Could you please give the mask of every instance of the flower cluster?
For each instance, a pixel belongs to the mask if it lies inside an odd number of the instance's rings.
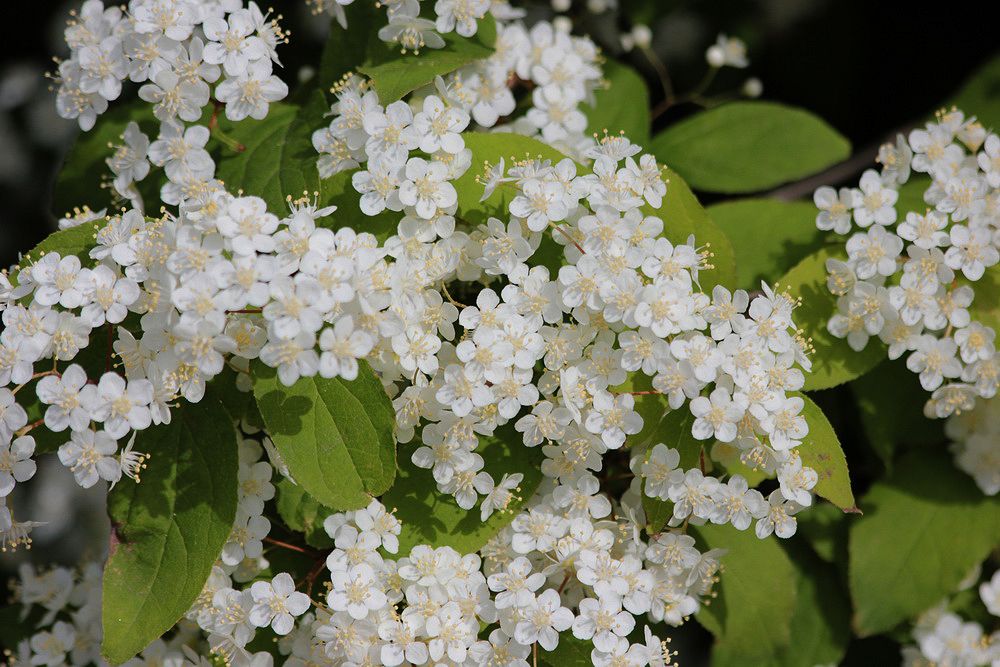
[[[828,287],[838,298],[838,312],[828,322],[829,331],[860,352],[876,336],[887,346],[890,360],[906,355],[906,366],[917,375],[923,388],[932,394],[924,409],[928,417],[941,418],[972,409],[977,399],[994,397],[1000,378],[1000,357],[996,356],[995,330],[969,313],[975,297],[974,286],[1000,259],[1000,136],[988,132],[974,119],[955,109],[939,113],[935,121],[879,149],[880,172],[869,170],[862,175],[858,188],[819,188],[813,197],[820,210],[816,226],[849,237],[846,243],[847,261],[827,260]],[[908,204],[899,195],[909,189],[922,191],[921,205]]]
[[[100,654],[101,622],[101,591],[102,569],[100,563],[90,562],[77,571],[62,567],[40,570],[29,564],[20,565],[14,587],[16,600],[21,604],[21,621],[31,618],[36,621],[36,632],[29,638],[24,639],[16,646],[5,647],[4,653],[8,663],[16,666],[41,665],[52,667],[65,664],[80,665],[103,663]]]
[[[920,615],[916,622],[912,634],[917,645],[904,646],[902,653],[902,664],[906,667],[928,667],[932,665],[961,665],[971,667],[983,667],[996,664],[1000,657],[1000,630],[988,634],[980,623],[963,619],[959,614],[949,610],[947,600]],[[1000,571],[996,571],[990,580],[980,584],[978,590],[980,600],[991,616],[1000,616]],[[962,588],[970,588],[979,577],[979,568],[973,574]]]
[[[515,111],[515,98],[509,82],[513,79],[532,86],[531,108],[508,127],[522,135],[538,137],[558,150],[578,158],[595,142],[585,134],[586,118],[580,106],[600,84],[597,47],[589,39],[571,36],[566,25],[538,22],[530,30],[518,22],[498,22],[495,51],[489,58],[472,64],[438,80],[435,91],[424,91],[423,104],[415,109],[402,100],[383,107],[364,79],[348,76],[336,89],[338,100],[332,107],[333,122],[313,134],[313,146],[321,153],[320,172],[325,177],[366,164],[367,170],[354,175],[354,185],[364,196],[361,203],[366,214],[416,205],[415,178],[427,182],[418,220],[427,220],[434,236],[433,224],[450,225],[436,213],[454,203],[448,186],[442,185],[438,194],[435,184],[451,179],[469,167],[461,134],[473,122],[481,128],[492,128]],[[448,167],[443,173],[439,166],[424,174],[425,157],[408,157],[416,149]],[[405,194],[400,186],[408,181]]]
[[[213,95],[223,105],[229,120],[265,117],[269,103],[286,97],[288,88],[272,71],[273,65],[279,63],[276,47],[287,40],[276,20],[263,13],[252,0],[245,8],[241,0],[131,0],[127,7],[105,6],[102,0],[87,0],[64,32],[71,56],[59,64],[57,108],[62,118],[77,119],[82,130],[90,130],[111,101],[118,99],[125,81],[143,84],[139,89],[140,98],[153,105],[153,112],[160,121],[198,121]]]
[[[338,86],[331,124],[313,134],[323,179],[349,170],[364,215],[397,214],[395,232],[386,239],[339,225],[322,200],[298,199],[281,218],[259,197],[225,191],[206,146],[214,127],[196,124],[201,114],[166,113],[181,96],[153,96],[161,128],[154,142],[132,123],[110,162],[119,193],[136,193],[135,183],[162,168],[161,200],[174,209],[150,219],[137,206],[105,219],[85,211],[63,223],[94,227],[96,244],[80,256],[55,252],[27,258],[0,280],[0,537],[4,544],[27,541],[30,522],[16,522],[4,498],[33,474],[34,428],[56,433],[58,457],[83,487],[139,476],[147,456],[133,450],[137,432],[169,422],[179,399],[197,403],[227,367],[238,372],[237,387],[248,390],[253,359],[273,368],[286,386],[306,377],[356,379],[363,363],[374,371],[394,401],[397,433],[401,456],[430,471],[438,491],[486,521],[499,512],[508,522],[478,554],[423,544],[400,553],[401,524],[381,502],[328,518],[324,525],[336,548],[321,563],[330,571],[325,603],[310,604],[315,569],[303,593],[285,571],[263,575],[274,475],[293,480],[267,436],[242,423],[237,518],[215,569],[187,618],[203,631],[209,650],[240,666],[270,659],[248,648],[261,627],[285,638],[278,645],[294,664],[526,664],[534,645],[551,651],[565,632],[592,644],[595,665],[662,665],[672,654],[647,627],[643,644],[627,639],[642,618],[679,626],[710,595],[721,551],[700,552],[686,527],[710,522],[787,538],[796,531],[795,512],[810,504],[817,477],[795,450],[809,435],[799,390],[810,363],[792,318],[796,302],[763,284],[760,294],[700,287],[712,255],[709,248],[665,239],[670,223],[653,214],[670,194],[657,161],[623,136],[587,137],[582,106],[601,80],[596,46],[547,22],[528,28],[500,20],[495,55],[384,107],[367,81],[350,75]],[[225,84],[267,87],[254,72],[271,68],[271,51],[255,46],[280,33],[254,8],[179,0],[133,1],[127,16],[88,4],[73,36],[102,28],[126,41],[146,38],[148,4],[157,48],[204,52],[204,63],[229,76],[214,92],[232,120],[268,112],[224,93]],[[707,476],[704,464],[681,468],[681,452],[655,442],[636,401],[657,401],[658,411],[683,411],[693,440],[734,446],[743,463],[779,480],[767,499],[738,475]],[[469,126],[492,127],[516,110],[511,81],[530,82],[531,107],[501,129],[534,138],[567,158],[502,158],[462,192],[456,184],[473,164]],[[514,449],[538,448],[543,481],[525,492],[520,472],[496,478],[479,437],[503,435]],[[151,645],[143,659],[200,662],[180,648],[198,642],[185,639]],[[459,200],[503,201],[480,225],[460,216]],[[651,503],[672,503],[672,518],[663,530],[650,529],[645,510]],[[438,15],[454,14],[458,32],[476,3],[438,1]],[[615,458],[631,482],[623,496],[610,492],[607,475]],[[30,662],[52,665],[36,638],[28,641]],[[181,67],[168,59],[148,71],[155,87],[158,75]],[[390,19],[410,16],[409,2],[390,2]],[[60,619],[62,634],[82,630]]]

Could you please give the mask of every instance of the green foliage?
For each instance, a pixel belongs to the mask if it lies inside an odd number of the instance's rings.
[[[392,485],[396,472],[394,426],[394,410],[380,382],[366,363],[361,362],[357,379],[349,382],[341,379],[302,378],[289,388],[278,380],[275,371],[260,363],[253,365],[254,392],[266,429],[296,482],[318,502],[337,510],[365,508],[372,497],[382,494]]]
[[[706,209],[710,218],[728,237],[737,253],[735,282],[726,287],[759,290],[761,281],[772,281],[785,273],[802,259],[822,246],[825,236],[815,225],[816,207],[808,202],[786,202],[770,199],[742,199],[712,205]]]
[[[173,411],[171,423],[141,431],[136,440],[135,449],[152,455],[139,484],[125,478],[108,496],[108,508],[113,530],[109,557],[103,578],[103,634],[102,653],[113,665],[123,663],[169,629],[181,618],[198,596],[230,532],[236,511],[238,478],[237,433],[215,391],[211,389],[200,403],[185,403]]]
[[[991,552],[1000,539],[1000,499],[983,496],[969,477],[956,470],[945,453],[923,453],[902,458],[891,476],[875,484],[861,502],[864,518],[851,524],[849,547],[850,556],[849,583],[855,610],[854,627],[862,637],[885,632],[930,607],[955,590],[962,579]]]
[[[334,19],[330,21],[330,29],[320,57],[318,76],[319,87],[325,94],[346,74],[355,70],[368,48],[369,42],[377,39],[374,26],[376,21],[380,16],[379,10],[373,3],[363,2],[354,2],[344,8],[347,27],[343,27]]]
[[[965,281],[964,277],[960,277],[960,282],[965,282],[973,287],[975,294],[974,300],[968,309],[972,319],[992,328],[996,332],[1000,332],[1000,263],[987,269],[983,276],[980,280],[973,283]]]
[[[610,59],[604,66],[604,78],[607,82],[607,87],[599,88],[594,94],[595,102],[593,107],[584,106],[588,121],[587,133],[602,135],[606,131],[612,135],[622,132],[635,144],[645,147],[650,141],[650,108],[649,93],[643,78],[633,68]]]
[[[739,531],[731,526],[705,525],[689,529],[704,548],[727,550],[722,559],[723,570],[716,588],[718,597],[700,609],[696,619],[717,638],[712,657],[713,666],[765,664],[790,646],[792,618],[797,606],[796,572],[786,552],[775,537],[761,540],[751,531]]]
[[[323,95],[315,90],[302,107],[287,103],[272,104],[266,118],[262,120],[246,119],[227,128],[229,136],[243,146],[244,150],[237,152],[227,147],[222,147],[222,155],[218,162],[217,175],[233,193],[239,190],[265,199],[269,211],[281,217],[288,208],[286,197],[297,198],[305,194],[321,193],[319,174],[316,166],[317,156],[311,142],[311,133],[326,124],[323,116],[330,110]]]
[[[793,298],[801,298],[801,305],[795,309],[793,316],[796,325],[802,329],[805,337],[811,340],[815,352],[811,355],[812,369],[805,376],[804,390],[828,389],[859,377],[873,368],[885,357],[885,346],[876,338],[869,340],[867,346],[860,352],[853,351],[845,340],[834,337],[827,329],[827,323],[832,315],[837,312],[836,298],[826,286],[827,274],[825,266],[826,260],[831,258],[842,259],[846,256],[842,248],[824,247],[808,256],[795,266],[777,282],[782,290],[787,290]]]
[[[591,667],[594,663],[591,657],[594,647],[591,641],[578,639],[568,631],[560,634],[558,646],[551,652],[539,650],[538,663],[544,667]]]
[[[817,116],[804,110],[771,102],[753,101],[740,101],[703,111],[668,128],[653,139],[650,148],[657,158],[681,174],[694,188],[713,192],[734,193],[755,192],[816,173],[848,157],[850,153],[849,142]]]
[[[129,122],[136,121],[143,132],[155,138],[159,125],[153,115],[150,105],[140,100],[134,100],[128,103],[112,105],[106,113],[102,114],[94,128],[87,132],[81,132],[67,154],[53,186],[52,207],[54,215],[61,216],[76,207],[88,206],[95,211],[111,206],[116,194],[113,188],[102,186],[102,181],[109,182],[113,176],[105,161],[114,154],[113,146],[122,144],[122,135]],[[158,187],[152,174],[138,184],[143,194],[158,194]]]
[[[968,116],[972,115],[976,116],[983,126],[989,130],[997,131],[1000,127],[1000,56],[997,56],[982,66],[967,79],[963,85],[951,99],[948,104],[956,106]]]
[[[520,435],[509,425],[498,429],[492,437],[481,436],[477,452],[485,461],[484,469],[499,483],[503,474],[521,473],[524,477],[506,511],[493,513],[486,522],[481,522],[478,506],[470,510],[460,508],[453,497],[439,492],[430,470],[418,468],[411,461],[411,448],[401,452],[399,474],[396,482],[381,500],[387,508],[396,510],[396,515],[402,523],[399,554],[407,554],[414,545],[429,544],[434,547],[449,546],[464,554],[477,551],[510,522],[535,492],[542,478],[540,467],[543,457],[539,447],[524,448]]]
[[[333,546],[333,542],[324,530],[323,525],[325,518],[336,511],[321,504],[301,487],[286,478],[282,478],[276,485],[276,508],[282,520],[287,527],[293,530],[304,534],[306,543],[317,548],[329,548]]]
[[[942,446],[944,442],[943,421],[928,419],[923,412],[923,407],[930,395],[921,387],[917,375],[907,369],[903,360],[882,362],[871,372],[857,379],[851,385],[865,433],[873,449],[888,471],[892,469],[894,457],[900,448],[928,445]]]
[[[819,559],[800,544],[791,541],[786,545],[796,574],[797,597],[790,625],[790,634],[792,641],[771,660],[761,664],[779,667],[797,667],[803,665],[838,665],[845,654],[850,634],[850,602],[835,568]]]
[[[802,413],[809,427],[809,433],[802,445],[795,450],[801,455],[803,464],[817,470],[818,481],[813,491],[818,495],[825,498],[844,510],[853,510],[855,504],[846,459],[839,440],[832,427],[820,408],[805,394],[793,393],[805,401]]]

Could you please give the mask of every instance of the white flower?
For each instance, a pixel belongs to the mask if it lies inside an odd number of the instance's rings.
[[[77,632],[72,624],[62,621],[56,621],[50,630],[44,630],[32,635],[30,639],[30,645],[34,654],[31,659],[31,665],[43,665],[47,667],[57,667],[64,664],[68,654],[73,650],[77,640]]]
[[[78,484],[84,488],[90,488],[100,479],[114,483],[120,479],[122,472],[115,455],[117,451],[117,441],[105,431],[97,431],[85,430],[71,433],[71,441],[59,447],[58,456],[61,463],[72,471]]]
[[[434,6],[434,10],[437,16],[436,27],[440,33],[448,33],[453,30],[463,37],[471,37],[477,32],[478,20],[483,18],[491,6],[490,0],[437,0]]]
[[[404,172],[405,178],[399,185],[399,200],[403,205],[415,207],[416,215],[428,220],[452,208],[457,203],[457,194],[455,188],[448,180],[448,171],[445,164],[435,161],[428,162],[422,158],[414,157],[407,162]]]
[[[767,406],[768,413],[760,420],[760,426],[769,436],[771,446],[780,451],[786,451],[798,446],[803,438],[808,434],[808,426],[804,417],[800,414],[805,406],[802,398],[795,396],[790,397],[777,397],[772,404]]]
[[[34,296],[35,303],[46,306],[59,305],[65,308],[77,308],[83,301],[90,273],[90,269],[84,269],[79,258],[73,255],[62,257],[57,253],[53,252],[45,255],[31,267],[31,276],[36,285]]]
[[[202,80],[193,81],[182,79],[173,70],[165,69],[153,74],[150,78],[151,82],[142,86],[139,90],[139,98],[154,105],[154,114],[160,121],[170,121],[178,117],[184,121],[195,122],[201,117],[203,107],[209,102],[210,92],[208,85]],[[221,102],[222,85],[215,91]]]
[[[609,652],[615,649],[619,637],[624,637],[631,632],[635,624],[635,619],[629,612],[622,610],[620,600],[613,597],[602,597],[601,599],[585,598],[579,603],[579,614],[573,621],[572,630],[575,637],[586,640],[590,638],[598,651]]]
[[[225,111],[227,119],[238,122],[248,117],[259,120],[266,117],[270,103],[283,99],[288,95],[288,86],[272,73],[270,60],[262,59],[250,63],[245,72],[229,77],[216,87],[215,97],[226,105]],[[184,120],[198,120],[196,117]]]
[[[745,530],[749,527],[752,517],[762,516],[767,510],[767,504],[760,492],[755,489],[749,489],[746,479],[740,475],[734,475],[727,483],[718,485],[716,493],[716,507],[715,512],[711,518],[712,522],[719,524],[730,523],[739,530]]]
[[[552,222],[564,220],[569,212],[565,202],[565,187],[557,182],[531,179],[524,183],[521,189],[521,193],[510,202],[510,214],[525,219],[528,229],[535,232],[542,231]]]
[[[706,52],[706,60],[711,67],[718,68],[725,66],[737,68],[744,68],[748,66],[749,62],[746,55],[746,44],[738,38],[728,37],[724,34],[719,34],[716,43],[710,46]]]
[[[117,324],[124,320],[128,312],[128,308],[140,297],[140,289],[136,282],[126,277],[118,277],[107,265],[98,265],[89,274],[89,283],[85,288],[87,304],[81,309],[81,318],[90,326],[95,328],[107,323]]]
[[[896,221],[896,212],[894,206],[898,198],[898,192],[885,186],[882,180],[876,171],[870,169],[865,171],[860,180],[860,190],[854,192],[853,212],[854,218],[858,225],[862,227],[868,227],[874,223],[880,225],[889,225]]]
[[[768,496],[767,505],[763,509],[766,513],[758,516],[755,531],[758,538],[763,540],[773,532],[779,537],[785,539],[792,537],[797,530],[797,522],[794,516],[802,507],[796,503],[785,499],[780,490],[776,489]]]
[[[88,385],[81,394],[81,401],[95,421],[103,422],[105,431],[112,438],[120,438],[127,434],[130,429],[142,430],[151,426],[150,404],[153,398],[153,388],[150,380],[138,379],[127,381],[112,371],[102,375],[96,387]]]
[[[363,117],[363,127],[368,136],[365,146],[369,158],[381,157],[396,164],[404,163],[407,159],[409,152],[419,147],[422,135],[413,124],[414,118],[411,108],[406,102],[398,101],[390,104],[383,110],[379,107],[367,111]]]
[[[461,152],[465,145],[460,133],[468,126],[470,119],[468,113],[458,108],[447,106],[438,96],[430,95],[423,100],[422,110],[413,117],[412,126],[420,138],[419,149],[425,153],[432,154],[441,150],[453,155]],[[438,0],[438,6],[441,2],[453,0]]]
[[[514,632],[514,639],[524,645],[530,645],[537,642],[545,651],[552,651],[558,645],[559,633],[568,629],[572,626],[574,619],[572,612],[561,604],[559,595],[554,589],[547,589],[531,603],[523,607],[523,619],[517,622]]]
[[[1000,260],[1000,252],[993,244],[990,230],[982,227],[969,227],[961,225],[954,225],[950,231],[950,238],[952,246],[945,252],[945,261],[950,268],[961,271],[969,280],[976,281],[983,277],[986,268],[993,266]]]
[[[87,375],[79,364],[72,364],[65,369],[61,376],[47,376],[40,379],[36,388],[36,394],[41,402],[48,405],[44,417],[46,427],[55,432],[62,432],[68,427],[75,431],[82,431],[88,428],[91,421],[90,413],[83,405],[81,400],[83,388],[87,385]]]
[[[35,475],[36,465],[31,457],[35,449],[35,442],[33,436],[25,435],[14,439],[10,442],[6,442],[6,438],[0,440],[0,497],[6,497],[13,491],[15,483],[26,481]]]
[[[348,570],[336,570],[331,573],[331,588],[327,598],[330,608],[335,611],[345,611],[354,619],[365,619],[370,613],[383,607],[386,603],[386,597],[378,583],[374,570],[368,564],[363,563],[351,566]]]
[[[891,276],[897,271],[896,261],[903,248],[903,241],[895,234],[888,231],[882,226],[873,226],[867,232],[854,234],[847,242],[846,246],[850,260],[850,264],[859,279],[865,280],[877,276]]]
[[[919,374],[921,386],[928,391],[932,391],[940,387],[945,378],[954,378],[959,376],[962,370],[961,363],[956,357],[957,347],[955,340],[951,338],[939,338],[926,334],[917,338],[914,350],[907,359],[906,364],[911,371]]]
[[[207,18],[203,24],[205,35],[210,40],[204,47],[204,62],[216,65],[222,65],[227,76],[234,77],[245,73],[250,63],[268,58],[266,45],[254,32],[255,28],[250,12],[242,8],[230,13],[227,18]]]
[[[392,349],[399,357],[399,362],[403,369],[410,373],[418,371],[429,374],[434,373],[438,367],[438,361],[435,355],[442,345],[440,339],[428,333],[416,326],[410,326],[402,333],[392,337]]]
[[[979,587],[979,591],[980,597],[989,612],[995,616],[1000,616],[1000,569],[994,573],[989,582],[982,583]]]
[[[605,445],[613,450],[623,446],[627,435],[633,435],[641,431],[644,421],[634,409],[634,398],[629,394],[622,394],[615,396],[605,391],[600,391],[593,397],[593,409],[588,413],[584,424],[588,431],[600,435]]]
[[[778,478],[781,492],[784,497],[805,507],[811,505],[812,497],[810,491],[818,481],[818,474],[811,468],[803,466],[801,457],[793,456],[789,461],[781,465],[778,471]]]
[[[294,628],[294,617],[299,616],[306,612],[310,605],[309,597],[304,593],[295,591],[294,582],[289,574],[282,572],[275,576],[271,582],[257,581],[250,586],[250,593],[254,602],[248,618],[256,627],[267,627],[269,624],[277,635],[287,635]]]
[[[377,34],[380,40],[388,42],[396,42],[400,44],[403,51],[412,51],[417,53],[424,47],[435,49],[445,47],[445,42],[441,36],[435,32],[435,22],[418,17],[414,14],[408,14],[404,11],[398,11],[390,14],[388,25],[381,28]]]
[[[838,191],[828,186],[822,186],[815,191],[813,197],[815,205],[821,211],[816,218],[816,226],[821,230],[832,230],[838,234],[847,234],[851,228],[851,213],[855,200],[854,194],[849,188],[842,188]]]
[[[743,419],[744,411],[740,405],[733,401],[728,391],[722,388],[716,388],[708,398],[700,396],[692,400],[690,404],[690,411],[696,418],[692,425],[692,434],[696,439],[705,440],[713,437],[722,442],[732,442],[736,436],[738,423]]]

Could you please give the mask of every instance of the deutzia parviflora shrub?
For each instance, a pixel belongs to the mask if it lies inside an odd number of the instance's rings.
[[[259,196],[226,190],[207,147],[211,137],[237,152],[242,147],[218,132],[218,120],[261,119],[288,91],[273,70],[284,33],[253,1],[133,0],[125,10],[89,0],[66,30],[72,56],[59,66],[59,110],[87,131],[130,79],[160,124],[156,138],[129,123],[112,158],[113,187],[133,205],[106,217],[85,210],[62,225],[94,231],[93,245],[81,256],[53,251],[26,257],[1,282],[0,380],[0,540],[5,548],[28,542],[33,522],[15,517],[5,498],[34,474],[35,435],[45,430],[58,438],[57,457],[82,487],[137,483],[144,468],[170,464],[141,452],[144,431],[168,425],[181,403],[200,403],[213,379],[235,371],[235,389],[250,390],[252,364],[273,368],[284,387],[309,377],[350,382],[374,370],[393,404],[400,455],[431,471],[436,489],[480,522],[500,513],[507,524],[476,554],[424,543],[400,548],[401,520],[376,497],[365,508],[327,514],[321,524],[334,545],[303,582],[270,567],[264,545],[282,546],[264,509],[275,495],[274,475],[295,482],[266,430],[240,418],[238,505],[230,534],[201,593],[171,636],[156,641],[131,663],[206,664],[209,652],[234,665],[271,663],[254,639],[268,628],[287,664],[374,665],[526,665],[570,636],[587,644],[596,665],[663,665],[673,656],[649,626],[681,624],[711,596],[723,550],[700,551],[687,526],[729,523],[762,539],[791,536],[819,478],[796,451],[810,436],[798,391],[810,366],[792,317],[797,302],[763,283],[760,292],[700,287],[713,253],[694,238],[674,244],[662,236],[672,222],[655,213],[672,194],[654,157],[622,135],[588,136],[583,108],[601,81],[601,59],[594,43],[550,22],[524,26],[503,2],[437,0],[434,21],[420,18],[417,1],[383,2],[388,22],[378,36],[410,50],[441,45],[441,33],[475,34],[478,21],[492,11],[498,33],[494,53],[402,99],[383,103],[368,79],[348,74],[336,88],[329,127],[315,127],[316,168],[324,179],[349,170],[363,215],[394,214],[395,231],[386,238],[335,223],[342,211],[307,196],[276,212]],[[45,609],[36,633],[16,648],[16,664],[100,663],[99,568],[89,564],[78,582],[68,570],[22,570],[19,599],[26,611]],[[778,479],[766,498],[741,476],[715,477],[665,444],[629,442],[645,428],[636,400],[660,395],[671,410],[690,413],[690,437],[732,445],[746,465]],[[543,482],[523,496],[523,473],[496,475],[479,452],[480,440],[509,424],[516,448],[540,448]],[[511,155],[492,164],[474,165],[467,142],[489,130],[538,140],[564,158]],[[487,199],[499,191],[508,198],[502,215],[476,225],[458,215],[459,196]],[[614,494],[601,476],[606,461],[626,450],[629,484]],[[162,171],[162,214],[152,218],[136,184]],[[645,507],[650,499],[671,508],[666,528],[648,531]],[[721,40],[721,65],[745,63],[736,42]],[[520,114],[508,82],[531,86],[530,105]],[[343,21],[341,1],[320,4]]]
[[[988,310],[996,294],[977,294],[978,284],[1000,259],[1000,137],[957,109],[939,112],[935,120],[880,148],[878,157],[882,171],[866,170],[857,188],[820,187],[813,197],[820,212],[816,220],[818,228],[847,236],[845,261],[827,260],[828,287],[837,297],[838,312],[829,320],[828,330],[858,351],[882,341],[890,359],[905,357],[907,369],[918,375],[922,388],[931,394],[923,410],[928,418],[950,418],[949,433],[957,441],[954,446],[957,466],[972,475],[983,492],[994,496],[1000,489],[1000,452],[995,435],[994,405],[1000,374],[994,328],[976,316],[981,301]],[[920,195],[919,203],[904,203],[900,194],[909,191]]]

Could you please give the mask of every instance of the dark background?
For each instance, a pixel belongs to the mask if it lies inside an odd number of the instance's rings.
[[[610,55],[615,56],[614,29],[628,30],[635,21],[649,24],[654,30],[654,49],[667,64],[678,91],[694,86],[705,70],[704,51],[720,31],[746,40],[752,66],[747,70],[724,70],[712,90],[736,89],[750,75],[763,81],[765,98],[802,106],[819,114],[850,139],[857,150],[869,149],[897,129],[918,122],[932,112],[972,71],[1000,47],[996,24],[989,20],[988,2],[958,3],[921,11],[921,3],[892,0],[620,0],[620,8],[593,18],[577,15],[580,27],[595,35]],[[70,8],[80,4],[48,0],[5,3],[5,23],[12,27],[0,50],[0,266],[14,264],[18,251],[30,248],[54,228],[57,213],[50,210],[51,184],[65,150],[77,132],[75,122],[59,119],[54,112],[53,94],[43,72],[55,70],[51,57],[63,54],[61,31]],[[302,48],[301,41],[320,44],[325,20],[311,16],[302,0],[278,0],[264,4],[284,15],[282,24],[291,29],[293,43],[282,51],[286,77],[292,83],[299,69],[318,53],[315,48]],[[658,83],[642,54],[624,54],[624,59],[646,73],[654,105],[663,96]],[[659,127],[694,109],[675,108],[658,120]]]

